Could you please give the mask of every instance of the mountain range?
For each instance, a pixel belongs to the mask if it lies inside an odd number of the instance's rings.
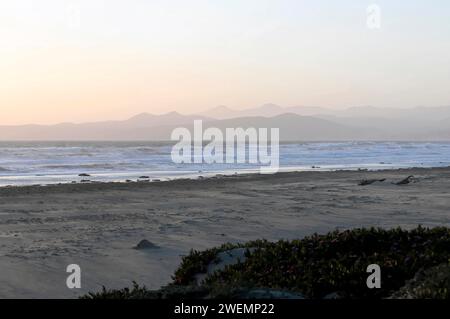
[[[194,120],[204,120],[203,128],[216,127],[221,129],[242,127],[267,128],[276,127],[280,129],[280,140],[285,141],[328,141],[359,140],[450,141],[450,107],[419,107],[406,109],[394,108],[382,108],[370,106],[353,107],[341,110],[305,106],[283,107],[273,104],[265,104],[259,107],[242,110],[234,110],[225,106],[219,106],[197,114],[184,115],[174,112],[158,115],[143,113],[122,121],[108,121],[84,123],[62,123],[54,125],[36,125],[0,126],[0,140],[146,140],[153,141],[170,140],[170,136],[173,129],[181,126],[192,130]]]

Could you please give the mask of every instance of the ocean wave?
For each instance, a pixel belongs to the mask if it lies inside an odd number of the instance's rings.
[[[114,164],[106,163],[94,163],[92,164],[52,164],[40,166],[41,168],[50,169],[113,169],[121,167],[137,166],[135,165],[131,165],[128,163],[118,163]]]

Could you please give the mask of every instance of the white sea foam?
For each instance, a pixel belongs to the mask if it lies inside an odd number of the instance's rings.
[[[135,180],[144,175],[154,179],[206,176],[212,176],[216,174],[226,174],[258,172],[259,166],[248,164],[174,164],[171,159],[171,148],[174,143],[110,142],[0,142],[0,185],[16,185],[64,183],[87,178],[77,176],[82,173],[90,174],[89,179],[97,181],[123,181],[127,179]],[[321,170],[371,168],[435,167],[450,166],[450,143],[381,142],[339,142],[303,143],[288,143],[280,145],[280,171],[295,170]]]

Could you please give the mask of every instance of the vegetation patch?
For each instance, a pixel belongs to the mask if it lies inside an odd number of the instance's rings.
[[[135,285],[133,289],[116,291],[112,290],[88,295],[95,298],[108,297],[174,298],[177,294],[194,298],[224,298],[245,297],[245,292],[257,289],[269,289],[277,291],[277,295],[281,295],[285,292],[314,299],[320,299],[332,295],[342,298],[388,298],[398,292],[401,298],[400,290],[419,273],[424,274],[419,284],[414,285],[414,298],[448,298],[448,284],[450,276],[448,265],[450,257],[450,229],[445,227],[429,228],[419,227],[409,231],[398,228],[389,230],[377,228],[336,231],[323,235],[315,234],[300,240],[270,242],[263,240],[250,242],[245,244],[229,244],[203,251],[193,251],[183,259],[180,266],[173,276],[173,282],[160,290],[151,292]],[[196,279],[198,275],[206,272],[210,264],[221,262],[216,258],[219,253],[236,248],[249,248],[244,261],[229,265],[209,275],[199,284]],[[381,268],[381,289],[368,289],[366,282],[369,275],[366,270],[369,264],[378,264]]]
[[[408,281],[406,285],[397,292],[392,295],[391,298],[399,299],[397,298],[406,299],[450,299],[450,265],[446,263],[424,270],[418,272],[412,280]]]

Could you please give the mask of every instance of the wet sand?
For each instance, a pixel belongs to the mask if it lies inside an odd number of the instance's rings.
[[[271,175],[251,175],[151,183],[125,183],[77,184],[0,188],[0,298],[57,298],[76,297],[88,291],[101,289],[102,285],[112,288],[130,286],[133,280],[150,288],[157,288],[169,282],[183,255],[191,249],[205,249],[227,242],[241,242],[262,238],[270,240],[299,238],[317,232],[322,233],[335,229],[376,226],[389,228],[400,226],[407,228],[418,226],[450,226],[450,168],[377,171],[296,172]],[[66,287],[66,266],[73,263],[80,265],[82,272],[82,288],[71,290]],[[133,248],[144,238],[160,247],[140,251]],[[415,179],[408,185],[399,186],[392,184],[414,174]],[[358,186],[361,179],[387,179],[367,186]]]

